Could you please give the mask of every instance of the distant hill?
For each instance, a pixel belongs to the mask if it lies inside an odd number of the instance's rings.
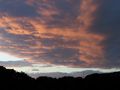
[[[26,90],[30,89],[35,90],[92,90],[110,90],[108,89],[116,90],[120,90],[120,72],[106,73],[93,73],[95,74],[88,75],[84,78],[78,77],[67,76],[59,78],[58,79],[44,76],[36,78],[37,79],[32,78],[26,74],[22,72],[16,72],[15,70],[11,69],[7,69],[1,66],[0,67],[0,89],[3,90],[19,90],[17,89],[22,90],[26,89]],[[78,74],[77,72],[76,74]]]
[[[29,73],[28,75],[34,78],[37,78],[41,76],[45,76],[55,78],[59,78],[67,76],[76,77],[82,77],[83,78],[87,76],[88,75],[95,73],[102,73],[102,72],[95,70],[97,71],[91,70],[87,70],[85,71],[78,72],[66,73],[59,72],[47,73]]]

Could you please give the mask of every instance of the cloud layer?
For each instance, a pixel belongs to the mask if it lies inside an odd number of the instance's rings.
[[[119,56],[119,41],[120,43],[119,36],[120,33],[119,28],[120,7],[118,4],[120,1],[116,0],[75,0],[38,0],[0,0],[0,51],[7,52],[12,54],[18,57],[27,58],[27,62],[31,63],[35,63],[39,64],[40,63],[60,65],[64,65],[72,67],[99,67],[104,68],[113,67],[117,67],[120,65]]]

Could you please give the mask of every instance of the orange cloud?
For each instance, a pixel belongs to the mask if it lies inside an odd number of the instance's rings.
[[[7,14],[1,18],[0,19],[0,27],[3,27],[5,30],[1,32],[1,37],[3,37],[5,41],[4,42],[1,38],[0,41],[6,44],[4,49],[4,45],[0,45],[0,49],[5,51],[10,52],[16,55],[30,59],[26,61],[28,61],[32,63],[45,63],[60,64],[64,65],[73,66],[72,65],[80,67],[83,66],[98,66],[104,63],[104,47],[101,43],[105,40],[105,36],[91,32],[91,27],[93,24],[95,17],[94,18],[94,13],[96,13],[98,7],[98,3],[96,3],[92,0],[81,0],[77,7],[79,7],[77,14],[74,15],[74,9],[72,10],[68,10],[64,11],[63,6],[59,7],[56,6],[57,1],[54,0],[52,3],[50,1],[46,0],[40,0],[42,1],[36,6],[36,11],[39,16],[33,17],[32,18],[24,16],[15,17],[6,12]],[[68,8],[72,9],[71,6],[75,6],[77,4],[75,3],[71,3],[76,1],[66,0],[64,1],[60,1],[58,2],[63,2],[68,1],[67,4],[68,4]],[[26,0],[26,3],[32,7],[35,7],[34,3],[38,2],[38,1],[34,0]],[[46,6],[44,7],[43,8],[41,4],[41,3],[43,4]],[[12,49],[14,48],[15,50]]]
[[[84,40],[81,40],[80,45],[80,60],[81,60],[88,64],[88,66],[91,65],[96,65],[97,62],[97,66],[99,63],[100,65],[104,63],[104,46],[100,44],[105,40],[105,36],[98,34],[92,33],[90,30],[91,27],[94,21],[95,17],[94,18],[94,13],[96,13],[98,7],[98,3],[96,3],[92,0],[82,0],[80,7],[80,12],[82,13],[78,18],[79,22],[83,24],[84,25],[80,26],[80,32],[81,38]]]

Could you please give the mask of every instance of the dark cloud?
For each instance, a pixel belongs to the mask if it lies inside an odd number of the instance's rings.
[[[21,67],[32,66],[32,64],[26,61],[7,61],[3,62],[5,61],[0,61],[0,65],[7,67]]]
[[[36,8],[36,10],[40,16],[40,20],[43,21],[44,24],[47,24],[47,27],[51,28],[58,27],[74,27],[74,29],[77,25],[76,23],[75,25],[75,20],[77,16],[78,16],[80,12],[79,11],[80,1],[82,0],[76,0],[75,2],[71,0],[55,0],[51,1],[41,0],[42,1],[37,0],[35,1],[34,1],[30,4],[32,4],[31,6],[35,8]],[[29,0],[26,1],[30,2]]]
[[[119,58],[119,41],[120,43],[119,36],[119,27],[120,29],[119,22],[120,10],[119,6],[120,0],[95,0],[97,1],[91,0],[51,0],[53,1],[45,0],[16,0],[12,1],[6,0],[0,0],[0,51],[7,52],[17,56],[22,57],[28,58],[27,62],[33,63],[48,63],[58,65],[65,65],[75,67],[116,67],[120,65]]]
[[[26,4],[24,0],[17,0],[11,1],[7,0],[3,1],[5,0],[0,0],[0,12],[4,13],[2,14],[6,13],[12,16],[16,17],[20,16],[18,17],[23,17],[21,16],[25,17],[25,16],[29,17],[33,17],[38,16],[37,12],[36,12],[35,8],[31,7],[30,6]]]
[[[120,59],[119,61],[120,55],[119,56],[120,47],[119,49],[120,43],[120,30],[119,32],[120,26],[120,7],[119,5],[120,1],[118,0],[101,0],[101,3],[97,12],[95,22],[94,20],[93,31],[95,33],[101,34],[106,36],[106,40],[103,42],[102,43],[104,44],[105,48],[105,54],[106,62],[106,66],[111,67],[119,67],[120,63]]]

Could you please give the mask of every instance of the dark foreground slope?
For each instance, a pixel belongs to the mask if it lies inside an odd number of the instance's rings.
[[[28,89],[37,90],[106,90],[104,89],[109,90],[109,89],[116,90],[120,90],[120,72],[111,73],[101,74],[95,74],[89,75],[85,78],[84,79],[80,77],[76,78],[70,77],[65,77],[57,79],[48,77],[40,77],[36,79],[34,79],[30,77],[23,73],[19,73],[13,70],[9,69],[7,69],[1,66],[0,69],[0,90],[6,90],[4,89],[11,90],[25,90],[23,89],[30,90]]]

